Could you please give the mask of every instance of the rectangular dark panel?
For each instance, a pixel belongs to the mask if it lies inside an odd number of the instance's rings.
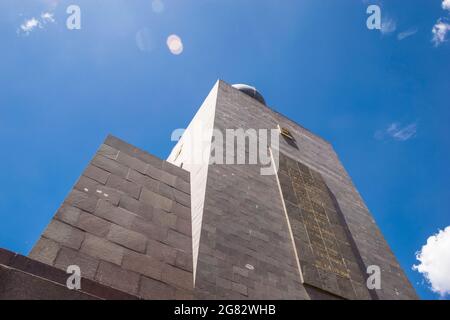
[[[292,159],[280,152],[280,161],[278,173],[278,178],[292,233],[299,260],[302,276],[304,283],[328,292],[346,299],[364,299],[370,297],[365,284],[365,277],[361,270],[359,261],[338,205],[320,173],[299,162]]]

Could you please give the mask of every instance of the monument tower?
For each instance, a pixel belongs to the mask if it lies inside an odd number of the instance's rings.
[[[167,160],[186,169],[191,173],[193,261],[196,293],[199,298],[238,298],[243,296],[254,299],[413,299],[416,295],[330,143],[268,107],[262,95],[255,88],[245,85],[229,85],[222,81],[218,81]],[[192,154],[198,152],[215,157],[215,132],[224,133],[230,129],[246,131],[246,144],[239,146],[237,139],[224,138],[224,154],[230,150],[248,155],[252,137],[261,140],[260,129],[278,130],[279,142],[272,150],[279,160],[273,174],[261,174],[262,163],[250,164],[217,163],[217,159],[204,159],[200,165]],[[366,286],[367,270],[369,266],[380,267],[381,289],[369,291]],[[201,131],[207,138],[200,141],[192,132]]]
[[[81,288],[90,288],[89,297],[106,298],[119,295],[116,291],[98,296],[108,287],[135,298],[156,299],[417,299],[416,294],[385,240],[330,143],[268,107],[261,93],[247,85],[231,85],[219,80],[214,86],[186,130],[173,132],[177,142],[166,162],[110,135],[101,146],[29,255],[30,262],[15,264],[9,254],[0,253],[0,257],[8,255],[8,271],[12,265],[28,277],[36,271],[40,282],[54,272],[64,270],[71,265],[79,266],[83,278],[90,283]],[[365,283],[370,271],[379,272],[379,289],[369,289]],[[46,297],[42,290],[27,289],[20,292],[21,297]],[[36,260],[47,266],[30,267]],[[56,277],[46,285],[55,286]],[[103,289],[94,289],[97,282]]]

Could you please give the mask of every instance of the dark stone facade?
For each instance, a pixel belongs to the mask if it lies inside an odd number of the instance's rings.
[[[352,294],[338,296],[322,289],[323,285],[311,286],[304,282],[299,271],[299,265],[275,175],[261,176],[261,164],[245,164],[241,165],[213,164],[206,166],[189,165],[186,160],[194,148],[188,140],[181,138],[168,160],[191,171],[191,184],[193,189],[205,190],[192,195],[192,200],[200,212],[193,210],[193,232],[201,235],[193,238],[194,252],[198,251],[198,256],[194,255],[195,295],[201,299],[325,299],[348,298],[385,299],[417,299],[417,296],[340,161],[332,146],[326,141],[244,93],[219,80],[212,90],[189,126],[186,132],[194,131],[197,124],[223,132],[229,129],[274,129],[280,126],[288,129],[296,143],[280,139],[279,151],[321,175],[323,181],[340,211],[352,244],[361,259],[361,270],[367,270],[368,266],[375,265],[380,266],[382,285],[380,290],[372,290],[369,296],[366,288],[351,288]],[[360,278],[358,283],[364,283]]]
[[[11,265],[11,253],[0,252],[0,280],[8,279],[0,289],[0,298],[39,298],[100,299],[131,298],[140,299],[417,299],[415,293],[331,145],[326,141],[244,93],[218,80],[166,162],[111,136],[107,138],[77,182],[31,252],[27,264],[38,266],[28,269],[19,266],[18,261]],[[211,164],[207,161],[199,164],[189,163],[189,156],[205,149],[210,158],[213,152],[211,143],[202,144],[202,148],[197,148],[197,142],[184,138],[201,125],[211,136],[213,128],[224,132],[228,129],[265,129],[286,128],[293,139],[279,139],[280,169],[277,174],[261,175],[262,164]],[[68,265],[79,265],[84,283],[95,291],[75,292],[64,288]],[[382,287],[379,291],[365,288],[366,268],[374,264],[381,268]],[[28,296],[24,277],[32,279]],[[14,293],[10,284],[26,289]],[[54,291],[46,297],[40,286]],[[100,294],[100,288],[109,288],[112,292]]]
[[[370,299],[371,295],[366,286],[366,275],[361,258],[354,245],[340,210],[333,196],[323,179],[321,174],[305,165],[290,158],[280,152],[277,176],[283,200],[284,209],[287,215],[301,274],[305,285],[311,286],[346,299]]]
[[[29,257],[65,271],[69,265],[78,265],[81,269],[82,277],[145,299],[191,299],[193,286],[189,172],[188,172],[138,149],[116,138],[109,136],[89,164],[29,255]]]
[[[21,255],[16,254],[12,252],[0,249],[0,300],[102,300],[135,300],[139,298],[137,297],[101,284],[86,278],[81,278],[81,290],[69,290],[65,284],[69,275],[64,271]]]

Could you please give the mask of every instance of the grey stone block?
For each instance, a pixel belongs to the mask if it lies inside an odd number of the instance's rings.
[[[161,171],[160,180],[161,181],[168,185],[173,186],[171,187],[176,187],[176,183],[177,177],[165,171]]]
[[[164,161],[162,167],[163,170],[169,173],[178,177],[187,182],[191,181],[190,180],[190,172],[172,164],[168,162]]]
[[[126,180],[122,178],[115,175],[111,175],[108,180],[106,184],[108,187],[121,191],[130,196],[134,198],[138,199],[141,191],[141,187],[134,183]]]
[[[86,168],[86,169],[83,174],[84,175],[102,184],[105,184],[109,177],[110,173],[100,168],[90,165]]]
[[[162,281],[182,289],[191,290],[193,289],[193,277],[192,273],[167,264],[163,271],[162,276]]]
[[[63,205],[58,210],[55,216],[55,218],[70,225],[75,226],[78,221],[79,216],[82,211],[79,209],[71,206]]]
[[[111,223],[96,216],[92,214],[81,212],[77,225],[77,227],[85,231],[100,237],[105,237],[108,233],[111,227]]]
[[[186,207],[191,207],[191,199],[189,195],[185,193],[175,189],[174,188],[173,192],[175,199],[175,201],[181,204]]]
[[[88,212],[94,212],[95,209],[97,204],[98,199],[95,197],[87,194],[87,193],[77,190],[72,190],[67,198],[66,197],[65,203],[67,204]]]
[[[103,200],[99,200],[98,206],[94,213],[97,216],[121,226],[128,228],[132,226],[134,220],[137,216],[131,212],[128,211],[122,208],[116,207],[107,201]]]
[[[162,168],[163,161],[150,154],[139,149],[117,138],[110,135],[107,138],[104,143],[131,156],[139,159],[146,163],[150,164],[155,167]]]
[[[71,226],[57,220],[52,220],[43,234],[43,236],[56,242],[62,245],[75,249],[79,249],[84,238],[84,234],[81,230],[76,229]]]
[[[144,203],[131,197],[126,195],[122,195],[119,203],[119,207],[126,209],[128,211],[140,216],[142,218],[146,220],[152,220],[153,216],[153,212],[154,208],[149,205],[147,205]]]
[[[149,300],[167,300],[175,298],[175,288],[165,283],[144,277],[141,277],[141,284],[139,294],[142,298]]]
[[[117,266],[107,262],[101,261],[98,268],[95,279],[101,283],[123,291],[132,294],[137,294],[139,286],[139,280],[140,276],[136,273],[125,270]]]
[[[137,170],[130,169],[127,175],[127,180],[131,181],[137,184],[138,185],[142,186],[147,189],[154,192],[158,192],[158,187],[159,181],[155,179],[143,174],[136,171]]]
[[[177,288],[175,294],[175,300],[192,300],[194,299],[194,295],[192,291],[193,290],[185,290]]]
[[[148,164],[139,159],[126,154],[125,152],[119,152],[119,154],[116,161],[122,164],[139,172],[144,173],[147,171]]]
[[[135,251],[144,253],[146,249],[146,242],[147,238],[144,235],[117,225],[112,225],[107,237],[107,239]]]
[[[161,279],[162,271],[165,266],[164,262],[158,260],[150,256],[143,254],[138,253],[131,251],[127,251],[124,255],[122,266],[125,269],[133,271],[151,278],[159,280]]]
[[[162,170],[159,168],[161,167],[156,167],[152,165],[149,165],[146,170],[145,174],[155,180],[159,181],[161,180]]]
[[[101,155],[96,155],[91,162],[91,164],[108,172],[112,173],[117,176],[125,178],[127,175],[128,171],[128,167],[119,163],[114,160],[105,157]]]
[[[146,189],[142,189],[141,195],[139,200],[143,202],[144,204],[169,211],[171,210],[173,205],[173,201],[156,193]]]
[[[223,290],[230,290],[231,288],[232,281],[219,277],[216,278],[216,283],[217,287],[218,287]]]
[[[190,183],[185,181],[178,177],[177,177],[175,185],[175,188],[187,194],[190,194],[191,192],[190,187]]]
[[[146,254],[151,257],[157,260],[163,261],[169,264],[174,265],[176,260],[177,253],[176,249],[164,243],[157,241],[158,240],[149,239],[147,245]]]
[[[152,220],[156,225],[161,226],[168,228],[176,228],[177,218],[175,214],[164,211],[165,210],[155,208],[153,211],[153,216]]]
[[[192,242],[191,238],[176,231],[169,229],[166,243],[177,249],[182,250],[186,252],[192,252]]]
[[[72,265],[76,265],[80,267],[81,275],[82,278],[94,279],[97,269],[99,262],[99,260],[80,253],[77,251],[67,248],[63,247],[59,252],[54,264],[54,266],[65,271],[66,271],[68,266]]]
[[[174,188],[162,182],[159,182],[158,184],[158,188],[156,192],[157,193],[169,199],[173,200],[175,199],[174,194]]]
[[[191,252],[187,253],[186,253],[182,251],[177,251],[176,258],[175,266],[190,272],[193,272],[193,260]]]
[[[175,202],[172,207],[171,211],[179,217],[183,219],[190,220],[191,218],[191,210],[190,208],[183,205]]]
[[[167,227],[155,225],[153,222],[150,222],[139,217],[136,217],[133,221],[132,226],[131,224],[130,230],[132,230],[142,234],[146,236],[147,238],[156,240],[160,241],[164,241],[167,237],[168,228]]]
[[[117,159],[119,152],[118,150],[112,147],[105,144],[102,144],[97,152],[97,154],[105,157],[108,158],[115,160]]]
[[[91,257],[111,262],[117,265],[121,265],[122,260],[124,252],[124,248],[108,241],[107,240],[93,235],[87,234],[80,251],[85,254]]]
[[[179,232],[185,235],[190,237],[192,236],[192,232],[191,221],[189,220],[184,219],[180,217],[178,219],[177,217],[175,229]]]
[[[118,190],[108,187],[92,179],[82,175],[73,188],[88,195],[93,198],[100,199],[107,201],[115,205],[117,205],[119,202],[121,194]]]
[[[60,249],[60,245],[56,242],[49,239],[43,238],[41,237],[32,250],[29,255],[29,257],[36,260],[49,265],[53,264]]]
[[[240,283],[232,282],[231,289],[236,292],[245,296],[249,295],[248,294],[248,288],[244,285]]]

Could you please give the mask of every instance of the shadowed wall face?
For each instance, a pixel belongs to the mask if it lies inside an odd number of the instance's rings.
[[[188,172],[153,156],[115,138],[110,136],[101,146],[90,163],[81,176],[29,255],[33,259],[64,270],[70,265],[80,266],[82,277],[94,280],[111,287],[147,299],[188,299],[192,297],[193,284],[190,197],[190,176]]]

